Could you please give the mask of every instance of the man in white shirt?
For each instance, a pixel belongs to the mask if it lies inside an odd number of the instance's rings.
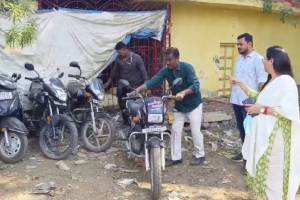
[[[265,71],[263,61],[263,56],[257,53],[253,48],[253,36],[248,33],[245,33],[237,37],[238,42],[237,43],[238,49],[240,56],[236,64],[235,73],[235,77],[247,85],[251,88],[258,91],[267,80],[267,74]],[[242,142],[243,144],[245,137],[245,132],[243,124],[245,118],[247,113],[243,104],[243,101],[249,97],[237,86],[233,86],[231,95],[231,99],[230,101],[233,106],[233,108],[236,119],[237,126],[239,131]],[[232,158],[232,160],[236,161],[240,161],[244,160],[241,153]]]

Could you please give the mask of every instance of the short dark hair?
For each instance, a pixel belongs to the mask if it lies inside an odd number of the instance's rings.
[[[165,53],[165,55],[172,55],[176,58],[179,58],[180,57],[179,50],[178,49],[174,47],[171,47],[167,49]]]
[[[123,48],[128,49],[128,46],[123,42],[121,41],[117,43],[115,47],[115,50],[125,49]]]
[[[239,35],[237,38],[238,40],[244,38],[247,43],[252,42],[253,44],[253,36],[252,35],[248,33],[246,33]]]

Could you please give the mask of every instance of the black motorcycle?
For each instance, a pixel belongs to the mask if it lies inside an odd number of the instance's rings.
[[[176,98],[170,94],[160,97],[145,97],[141,94],[136,92],[136,95],[122,98],[126,103],[127,112],[130,117],[131,125],[126,137],[127,137],[127,145],[130,156],[143,157],[145,158],[146,171],[150,171],[151,183],[151,192],[153,200],[158,200],[160,196],[162,184],[162,172],[165,168],[165,146],[166,140],[170,135],[170,131],[168,130],[168,126],[172,119],[172,114],[168,112],[166,104],[169,100]],[[121,85],[134,91],[136,89],[132,88],[127,80],[119,80]],[[173,82],[173,86],[182,84],[182,79],[178,78]]]
[[[76,126],[72,119],[65,114],[61,114],[60,111],[67,108],[67,94],[63,84],[60,79],[63,75],[63,73],[60,74],[58,78],[50,78],[49,82],[45,82],[34,68],[33,64],[26,63],[25,68],[30,71],[34,71],[38,76],[34,78],[24,77],[28,80],[32,82],[29,91],[29,99],[32,103],[32,109],[30,110],[24,111],[24,120],[29,130],[38,133],[40,147],[44,155],[49,158],[58,160],[65,158],[74,151],[77,146],[78,140],[78,135]]]
[[[0,134],[0,159],[5,162],[10,163],[14,163],[20,161],[24,157],[27,150],[28,144],[27,133],[28,135],[28,130],[20,119],[22,118],[22,108],[19,96],[17,89],[16,83],[21,77],[20,73],[19,75],[14,73],[11,77],[5,74],[0,74]]]
[[[67,85],[68,92],[70,96],[68,106],[69,104],[69,112],[75,122],[80,130],[80,135],[81,135],[84,147],[89,150],[95,152],[101,152],[106,150],[111,147],[111,145],[115,137],[116,129],[113,123],[113,119],[103,110],[103,103],[105,94],[103,84],[100,78],[94,78],[90,81],[81,75],[81,68],[77,62],[71,62],[69,67],[74,67],[79,69],[80,73],[77,75],[69,74],[68,76],[76,79],[69,82]]]

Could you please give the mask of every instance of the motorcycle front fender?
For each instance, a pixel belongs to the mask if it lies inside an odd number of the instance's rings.
[[[27,128],[25,126],[23,122],[22,122],[18,119],[14,117],[5,117],[1,119],[0,127],[2,128],[6,128],[11,131],[27,135],[29,132]]]
[[[147,142],[147,147],[148,149],[155,148],[161,148],[162,146],[162,144],[160,138],[156,137],[151,137]]]

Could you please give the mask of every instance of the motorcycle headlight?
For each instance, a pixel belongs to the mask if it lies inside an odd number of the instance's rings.
[[[58,99],[63,102],[66,102],[67,100],[67,95],[66,91],[62,88],[58,87],[54,85],[52,85],[52,90],[54,93],[57,99]]]
[[[102,92],[97,95],[98,100],[103,101],[105,97],[104,92],[103,94]]]
[[[56,94],[58,99],[61,101],[66,102],[67,100],[67,93],[62,89],[58,90],[56,90]]]

